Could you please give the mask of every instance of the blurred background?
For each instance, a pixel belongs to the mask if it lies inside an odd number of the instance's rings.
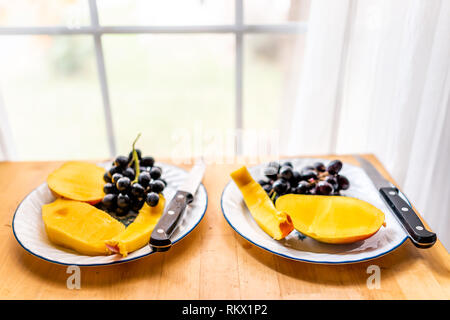
[[[191,0],[185,1],[97,0],[98,22],[102,26],[126,27],[131,26],[167,27],[160,31],[152,29],[147,33],[104,33],[101,40],[116,151],[126,152],[137,133],[142,132],[141,143],[161,157],[171,157],[171,135],[175,128],[192,128],[194,124],[185,119],[199,119],[205,128],[234,128],[236,120],[235,95],[236,33],[234,28],[236,7],[234,1]],[[38,27],[65,26],[75,34],[3,35],[0,40],[1,92],[14,143],[14,155],[19,160],[86,158],[103,158],[109,155],[108,134],[96,59],[96,50],[92,35],[84,30],[92,24],[88,0],[74,0],[4,1],[0,3],[0,25],[7,27]],[[268,33],[250,32],[242,37],[242,58],[245,62],[242,66],[242,126],[246,128],[278,128],[281,109],[287,94],[290,78],[297,74],[298,55],[293,59],[295,44],[304,42],[306,29],[288,24],[307,21],[310,0],[291,0],[271,1],[249,0],[242,3],[245,23],[274,26]],[[208,26],[204,32],[190,32],[192,26]],[[278,32],[277,25],[288,25],[285,32]],[[164,32],[174,26],[179,27],[176,33]],[[50,140],[54,143],[34,143]],[[219,31],[215,32],[214,25],[219,26]],[[34,131],[30,140],[30,129]],[[62,144],[65,148],[54,148]],[[33,34],[33,28],[26,30]]]
[[[159,158],[173,156],[173,144],[180,143],[179,137],[199,130],[221,134],[238,131],[267,133],[261,138],[276,145],[274,155],[302,155],[375,153],[448,248],[450,244],[450,1],[442,0],[172,0],[0,0],[0,160],[104,159],[119,153],[127,153],[137,133],[142,132],[139,147]],[[235,155],[252,155],[254,149],[245,145],[232,149]]]

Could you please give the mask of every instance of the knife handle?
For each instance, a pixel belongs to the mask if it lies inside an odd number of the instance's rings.
[[[193,195],[187,192],[183,191],[177,191],[177,192],[167,207],[164,213],[158,222],[153,231],[150,238],[149,244],[152,249],[159,252],[165,251],[169,250],[172,244],[170,238],[179,220],[187,205],[193,201]]]
[[[406,230],[415,246],[419,248],[428,248],[434,245],[437,239],[436,234],[427,230],[417,215],[411,207],[402,197],[399,190],[394,187],[390,188],[381,188],[380,193],[393,212]]]

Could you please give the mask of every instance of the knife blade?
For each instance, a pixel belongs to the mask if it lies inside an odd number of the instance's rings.
[[[388,206],[409,236],[415,246],[419,248],[428,248],[434,245],[437,240],[436,234],[426,229],[418,216],[409,203],[410,203],[406,196],[397,188],[383,177],[375,167],[367,160],[355,154],[355,157],[369,177],[380,194],[381,197]]]
[[[166,251],[170,249],[172,245],[172,241],[170,239],[182,215],[186,208],[194,199],[197,190],[202,180],[205,170],[205,163],[201,160],[197,162],[189,173],[187,178],[178,189],[172,199],[166,207],[163,214],[154,229],[150,238],[149,245],[153,251],[160,252]]]

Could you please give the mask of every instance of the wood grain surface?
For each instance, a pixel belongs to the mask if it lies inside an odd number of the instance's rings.
[[[288,260],[262,250],[243,239],[228,225],[221,212],[220,199],[223,188],[229,180],[229,173],[242,164],[208,166],[203,182],[208,192],[209,204],[205,217],[194,231],[167,253],[155,254],[136,261],[120,265],[81,268],[81,288],[70,290],[65,284],[69,275],[66,267],[43,261],[26,252],[15,240],[11,226],[14,211],[22,199],[34,188],[43,182],[51,171],[59,166],[62,162],[0,162],[0,299],[450,299],[450,255],[439,241],[432,249],[419,250],[408,241],[392,253],[371,261],[349,265],[318,265]],[[374,264],[381,268],[381,288],[370,290],[366,285],[369,275],[366,268]],[[366,155],[368,159],[388,178],[392,180],[374,156]],[[326,158],[339,158],[349,163],[358,164],[351,156],[330,156]]]

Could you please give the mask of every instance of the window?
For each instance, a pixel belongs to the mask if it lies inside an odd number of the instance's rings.
[[[134,0],[24,0],[14,1],[0,0],[0,114],[4,115],[0,121],[0,125],[10,131],[10,150],[19,160],[86,158],[100,158],[126,152],[138,131],[143,133],[140,143],[143,149],[163,157],[171,156],[170,144],[178,129],[225,130],[235,128],[279,128],[283,120],[280,116],[282,109],[290,107],[300,64],[306,29],[309,0],[169,0],[164,1]]]

